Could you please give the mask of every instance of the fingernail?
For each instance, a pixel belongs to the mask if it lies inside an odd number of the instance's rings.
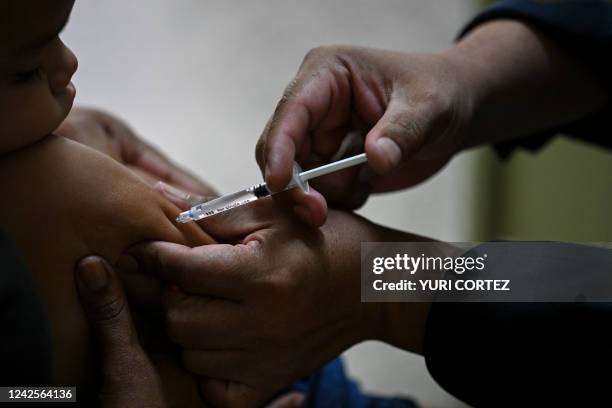
[[[156,184],[155,189],[167,198],[174,203],[180,202],[191,206],[199,204],[203,202],[208,201],[208,198],[206,197],[188,193],[175,187],[161,181]]]
[[[394,141],[387,137],[382,137],[376,142],[379,149],[384,153],[392,167],[393,168],[397,167],[400,162],[401,158],[401,151],[398,145]]]
[[[91,292],[101,292],[108,286],[109,282],[109,272],[108,274],[106,263],[100,259],[86,260],[79,269],[79,278],[83,285]]]
[[[118,259],[116,264],[117,268],[120,273],[125,273],[130,274],[138,272],[138,264],[136,260],[131,256],[123,254]]]
[[[180,200],[183,201],[189,199],[189,194],[181,190],[163,182],[159,182],[157,186],[162,193],[170,199]]]

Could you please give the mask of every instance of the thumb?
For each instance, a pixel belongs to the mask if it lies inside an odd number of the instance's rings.
[[[426,139],[430,122],[428,117],[420,114],[399,98],[394,98],[390,103],[385,113],[377,123],[369,132],[366,137],[365,146],[369,165],[375,172],[384,175],[399,167],[402,162],[421,149]]]
[[[126,298],[117,276],[107,262],[100,257],[92,256],[79,261],[76,272],[76,285],[85,314],[90,324],[96,341],[100,350],[103,382],[101,395],[103,406],[125,406],[141,403],[144,399],[155,404],[151,406],[164,406],[163,395],[158,376],[151,362],[140,346],[130,314]]]

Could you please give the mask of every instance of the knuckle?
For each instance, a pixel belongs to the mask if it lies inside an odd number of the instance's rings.
[[[327,55],[328,55],[329,50],[330,46],[316,46],[318,47],[311,48],[305,55],[303,60],[304,64],[305,62],[315,60]]]
[[[413,109],[422,117],[435,118],[441,115],[446,115],[451,113],[452,103],[452,98],[446,86],[440,85],[438,77],[429,77],[422,80],[419,85],[418,91],[403,95],[403,99],[407,99],[407,104]],[[409,83],[404,86],[409,89],[411,88]]]
[[[428,141],[432,140],[444,129],[451,126],[456,119],[452,101],[448,95],[436,88],[430,88],[430,90],[424,94],[415,109],[415,117],[413,121],[415,139],[414,138],[413,143],[418,143],[421,145]]]
[[[123,361],[123,365],[113,364],[104,364],[102,368],[102,373],[104,380],[105,386],[116,388],[119,390],[126,390],[132,388],[145,386],[157,380],[156,376],[149,362],[142,353],[134,353],[134,351],[128,348],[119,351],[118,360]],[[140,373],[136,376],[132,373]]]
[[[274,113],[275,118],[281,111],[284,106],[295,97],[297,93],[297,88],[299,83],[299,79],[296,75],[286,87],[281,98],[277,104]],[[272,124],[274,124],[274,120],[272,120]]]
[[[394,140],[398,145],[403,155],[407,154],[414,149],[416,143],[418,146],[420,140],[422,140],[424,128],[420,120],[406,115],[399,115],[390,119],[389,122],[391,128],[391,132],[388,136]]]
[[[299,77],[294,77],[284,90],[282,95],[276,105],[273,113],[271,117],[264,130],[265,135],[275,128],[278,122],[278,118],[282,113],[283,110],[287,103],[291,101],[297,94],[296,90],[298,86],[299,81]]]
[[[158,245],[152,244],[149,245],[145,244],[142,251],[138,251],[137,257],[144,270],[148,273],[153,275],[162,270],[164,262],[162,260],[162,252]]]
[[[447,124],[452,123],[456,118],[456,113],[453,108],[453,104],[450,98],[446,96],[438,96],[435,106],[432,107],[433,110],[430,114],[432,118],[432,122]]]
[[[435,117],[439,117],[443,115],[447,115],[450,113],[451,109],[450,110],[451,105],[450,100],[447,95],[436,87],[431,87],[424,95],[424,105],[426,110],[431,116]]]
[[[325,60],[331,57],[336,57],[347,52],[347,47],[340,45],[322,45],[311,49],[307,52],[304,58],[304,62],[312,61]]]
[[[335,45],[324,45],[309,50],[305,56],[299,71],[298,77],[315,77],[320,76],[324,68],[330,69],[332,67],[337,67],[339,65],[345,65],[341,63],[346,59],[348,52],[346,47]]]
[[[266,279],[260,281],[260,285],[261,293],[267,296],[273,296],[273,298],[290,296],[298,291],[300,286],[291,268],[279,268]]]
[[[296,98],[302,84],[320,76],[333,65],[333,63],[341,60],[341,55],[345,53],[344,46],[327,45],[313,48],[308,51],[305,55],[297,75],[291,81],[285,89],[281,98],[277,104],[273,117],[276,117],[282,110],[285,105]]]
[[[92,313],[92,318],[99,323],[103,323],[107,325],[111,325],[117,321],[127,305],[125,297],[120,293],[113,298],[98,305]]]

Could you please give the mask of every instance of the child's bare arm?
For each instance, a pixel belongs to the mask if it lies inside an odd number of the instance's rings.
[[[89,333],[74,288],[73,272],[76,261],[89,254],[99,254],[114,263],[123,250],[138,242],[154,239],[200,245],[213,242],[211,238],[195,225],[176,225],[173,221],[179,210],[152,190],[137,176],[118,162],[92,149],[59,136],[49,136],[38,143],[0,158],[0,187],[4,193],[0,206],[0,226],[9,234],[20,250],[27,266],[34,278],[47,309],[54,341],[55,381],[64,384],[75,384],[81,382],[88,367]]]

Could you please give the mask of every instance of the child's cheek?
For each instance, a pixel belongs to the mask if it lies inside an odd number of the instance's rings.
[[[30,83],[20,84],[6,84],[0,88],[0,154],[18,150],[41,140],[54,131],[65,118],[69,110],[52,95],[46,82],[42,80],[36,80]]]

